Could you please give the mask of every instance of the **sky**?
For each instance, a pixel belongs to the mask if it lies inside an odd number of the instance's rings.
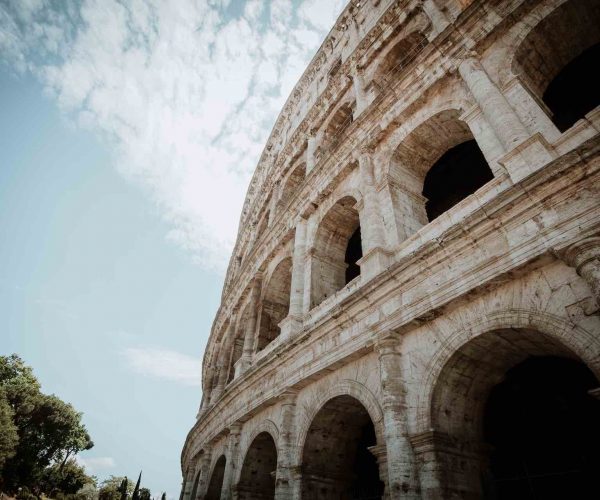
[[[143,483],[156,494],[165,490],[172,499],[178,497],[181,484],[180,453],[186,434],[194,423],[201,396],[200,379],[201,358],[220,297],[224,273],[234,243],[243,199],[251,176],[275,120],[288,95],[346,3],[342,0],[208,1],[176,0],[0,0],[0,354],[19,353],[34,369],[45,392],[54,393],[80,410],[96,446],[77,459],[101,480],[113,474],[134,477],[143,469]]]

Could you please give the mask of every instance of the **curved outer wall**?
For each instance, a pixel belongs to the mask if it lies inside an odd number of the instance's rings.
[[[582,362],[597,378],[600,374],[600,237],[599,150],[600,111],[593,107],[564,131],[557,128],[542,92],[574,56],[600,41],[598,2],[570,1],[367,0],[348,4],[296,86],[278,118],[250,184],[222,296],[203,361],[203,395],[197,421],[188,434],[181,456],[183,477],[182,498],[310,498],[308,472],[318,466],[307,444],[324,409],[340,413],[356,400],[372,426],[376,443],[368,448],[376,460],[384,498],[479,498],[481,485],[474,479],[485,466],[476,431],[483,410],[469,407],[473,391],[485,397],[504,372],[528,356],[563,355]],[[467,142],[481,153],[488,177],[434,219],[426,192],[433,165],[450,150]],[[360,227],[359,276],[348,279],[348,242]],[[325,481],[318,498],[331,498],[336,487]],[[444,198],[444,181],[435,186]],[[494,351],[495,363],[485,356]]]

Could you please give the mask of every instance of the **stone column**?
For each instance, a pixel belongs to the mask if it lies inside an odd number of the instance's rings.
[[[474,57],[469,57],[461,62],[458,69],[460,74],[474,97],[482,112],[506,150],[509,151],[527,139],[529,135],[527,131],[504,96],[492,81],[479,61]]]
[[[430,40],[440,33],[450,24],[447,18],[443,12],[439,9],[433,0],[422,0],[422,8],[425,13],[429,18],[431,22],[432,26],[432,30],[429,37]]]
[[[237,474],[239,449],[239,438],[241,429],[241,425],[235,424],[229,428],[229,431],[226,454],[226,461],[221,496],[221,500],[232,500],[232,491],[235,485],[234,482]]]
[[[182,500],[190,500],[194,477],[193,475],[194,471],[193,467],[190,466],[186,474],[184,479]]]
[[[352,79],[355,96],[356,107],[354,114],[354,119],[361,114],[363,110],[367,108],[369,104],[367,93],[365,91],[364,77],[362,69],[357,68],[355,65],[352,69]]]
[[[275,500],[288,500],[294,498],[299,498],[300,486],[300,476],[296,473],[298,468],[294,461],[296,453],[295,440],[296,435],[295,419],[297,391],[293,390],[286,390],[281,397],[281,420],[278,447],[278,461],[276,475],[276,483]]]
[[[198,500],[202,499],[206,495],[210,479],[209,475],[210,473],[210,463],[211,453],[204,453],[200,459],[200,475],[197,490],[197,494],[196,498],[191,500]]]
[[[217,384],[215,391],[217,399],[223,391],[226,385],[230,367],[229,365],[231,356],[231,352],[235,335],[235,317],[232,313],[232,315],[222,343],[222,349],[219,358],[219,372]]]
[[[315,164],[315,155],[317,146],[316,131],[311,129],[308,134],[307,140],[306,157],[306,175],[314,168]]]
[[[459,498],[467,500],[479,500],[482,496],[482,474],[487,468],[489,457],[489,449],[481,443],[471,443],[452,438],[446,434],[433,430],[410,436],[418,466],[422,500],[444,500],[450,498]]]
[[[388,337],[377,341],[375,348],[379,358],[381,385],[383,398],[382,403],[385,439],[386,443],[388,471],[389,499],[420,499],[419,486],[412,446],[409,441],[405,395],[406,390],[404,385],[401,364],[400,342],[396,339]]]
[[[304,311],[304,279],[306,256],[306,231],[307,221],[301,217],[296,225],[292,262],[290,300],[289,312],[288,315],[280,325],[281,329],[282,340],[290,337],[297,333],[302,327],[302,319]]]
[[[248,305],[250,316],[245,329],[243,351],[238,366],[236,376],[246,371],[251,364],[254,351],[254,344],[256,333],[257,320],[259,312],[258,307],[262,282],[262,276],[259,272],[254,278],[251,287],[249,304]]]
[[[596,310],[600,305],[600,237],[591,237],[582,240],[568,247],[563,253],[563,259],[567,264],[575,269],[578,275],[585,280],[589,287],[595,302]]]
[[[458,70],[488,122],[507,153],[501,162],[507,170],[513,182],[518,182],[534,171],[555,157],[549,144],[538,133],[531,138],[527,130],[502,93],[491,80],[480,62],[474,57],[469,57],[460,63]]]
[[[361,189],[363,197],[362,206],[358,206],[359,210],[363,256],[359,261],[361,269],[361,276],[366,280],[370,279],[385,269],[389,264],[391,254],[385,249],[384,226],[379,204],[377,191],[375,187],[374,172],[372,158],[373,150],[366,147],[361,150],[359,158],[359,167],[361,182]]]
[[[384,491],[382,497],[383,499],[389,498],[388,469],[387,454],[386,444],[384,444],[367,447],[370,452],[376,459],[378,465],[380,478],[384,484]]]

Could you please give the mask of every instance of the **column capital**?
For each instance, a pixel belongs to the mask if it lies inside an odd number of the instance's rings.
[[[292,405],[296,403],[297,396],[299,392],[297,389],[287,388],[280,393],[278,397],[279,401],[284,405]]]
[[[579,274],[582,267],[589,262],[596,259],[600,259],[600,237],[590,237],[579,241],[571,245],[561,252],[556,252],[557,256],[563,260],[568,265],[576,269]]]
[[[373,346],[375,351],[379,356],[380,358],[387,355],[401,355],[401,340],[397,337],[391,332],[386,335],[386,336],[376,339]]]

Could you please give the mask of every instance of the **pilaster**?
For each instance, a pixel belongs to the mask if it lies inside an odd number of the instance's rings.
[[[376,342],[375,347],[379,360],[380,375],[382,394],[382,405],[387,454],[389,498],[394,499],[420,499],[420,489],[412,447],[409,441],[406,405],[406,391],[403,380],[401,346],[399,341],[395,338],[388,336]]]
[[[239,440],[241,428],[240,424],[234,424],[229,429],[226,454],[226,461],[221,496],[221,500],[231,500],[234,483],[234,479],[237,473],[239,449]]]
[[[276,476],[276,483],[275,500],[287,500],[295,498],[300,489],[300,476],[295,472],[298,468],[298,464],[294,464],[296,427],[295,426],[297,391],[293,390],[286,390],[281,396],[281,418],[278,449],[278,460]]]
[[[574,268],[579,276],[585,280],[589,287],[595,302],[596,310],[600,304],[600,237],[591,237],[582,240],[570,246],[560,254],[566,264]],[[587,311],[589,315],[592,311]]]

